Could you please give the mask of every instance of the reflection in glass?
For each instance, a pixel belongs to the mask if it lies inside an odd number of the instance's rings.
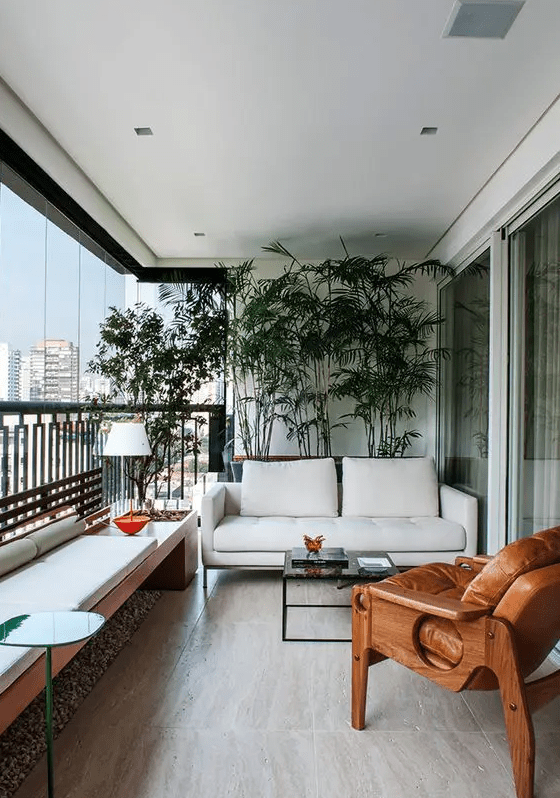
[[[12,380],[5,374],[0,381],[0,399],[16,401],[42,397],[42,387],[44,380],[44,353],[40,352],[35,356],[33,379],[31,374],[30,353],[32,347],[45,338],[45,266],[46,202],[6,166],[2,166],[2,182],[0,186],[0,345],[12,361]]]
[[[479,515],[479,550],[486,551],[488,468],[489,325],[489,291],[490,253],[488,249],[440,291],[441,313],[445,319],[442,332],[443,345],[449,349],[449,359],[443,362],[440,410],[440,441],[445,482],[478,497]]]
[[[38,348],[44,352],[45,370],[43,398],[50,401],[61,401],[74,402],[78,400],[80,361],[78,339],[79,306],[78,302],[79,270],[79,244],[77,240],[77,228],[73,225],[61,214],[49,205],[47,209],[45,303],[46,326],[45,341]]]
[[[560,523],[560,219],[560,200],[556,200],[511,236],[513,306],[512,401],[512,467],[510,471],[510,524],[509,535],[510,541]]]
[[[94,353],[99,334],[99,326],[105,317],[109,306],[124,307],[125,270],[96,244],[7,166],[0,162],[0,400],[73,402],[106,392],[106,386],[97,386],[91,376],[83,373]],[[4,361],[9,364],[5,369],[1,365]]]
[[[10,619],[0,624],[0,644],[12,646],[28,646],[33,647],[62,646],[81,641],[93,635],[105,624],[105,617],[95,612],[71,611],[46,611],[22,615]]]
[[[109,388],[84,371],[94,353],[99,334],[99,326],[105,317],[109,304],[120,306],[124,303],[125,270],[12,170],[0,161],[0,401],[14,402],[13,412],[4,412],[0,426],[0,497],[76,473],[92,463],[91,441],[96,419],[90,414],[54,414],[48,403],[56,402],[68,405],[109,393]],[[34,403],[25,415],[20,415],[18,403],[24,401]]]

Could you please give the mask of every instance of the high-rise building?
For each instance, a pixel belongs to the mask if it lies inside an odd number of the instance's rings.
[[[78,401],[78,388],[79,348],[71,342],[60,339],[44,339],[30,349],[30,400],[43,399],[49,401]]]
[[[20,382],[20,401],[30,401],[30,355],[21,355]]]
[[[17,401],[21,399],[20,392],[21,350],[12,350],[8,342],[0,342],[0,400],[9,401]]]
[[[81,375],[80,384],[80,401],[87,401],[93,398],[107,397],[111,394],[112,386],[111,381],[107,378],[92,374],[87,373]]]

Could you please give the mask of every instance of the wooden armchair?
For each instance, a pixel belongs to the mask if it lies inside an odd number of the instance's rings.
[[[438,563],[418,567],[375,584],[360,585],[353,588],[352,655],[352,727],[364,729],[368,671],[369,667],[387,658],[392,659],[452,691],[499,689],[503,706],[514,779],[518,798],[533,798],[535,746],[531,713],[545,705],[560,692],[560,670],[529,683],[525,681],[545,659],[560,637],[560,526],[511,543],[493,557],[457,558],[455,565]]]

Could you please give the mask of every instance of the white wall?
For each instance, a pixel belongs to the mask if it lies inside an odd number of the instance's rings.
[[[461,262],[496,230],[503,226],[535,196],[560,175],[560,99],[557,99],[529,131],[512,153],[480,190],[429,254],[446,262]]]
[[[88,213],[122,246],[143,265],[148,266],[156,265],[156,259],[153,253],[113,207],[40,122],[0,78],[0,128],[9,136],[62,188]]]

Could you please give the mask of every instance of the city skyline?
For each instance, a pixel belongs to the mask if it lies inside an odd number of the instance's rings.
[[[111,389],[110,381],[103,377],[79,371],[79,348],[70,341],[62,339],[42,339],[31,346],[26,356],[20,349],[11,348],[10,342],[0,341],[0,401],[75,401],[109,394]]]
[[[13,349],[26,352],[40,340],[57,339],[70,341],[79,347],[81,360],[80,371],[86,371],[88,361],[94,356],[99,334],[99,326],[104,319],[110,306],[124,307],[125,303],[125,275],[114,270],[80,240],[79,233],[74,237],[2,183],[0,200],[0,341],[9,342]]]

